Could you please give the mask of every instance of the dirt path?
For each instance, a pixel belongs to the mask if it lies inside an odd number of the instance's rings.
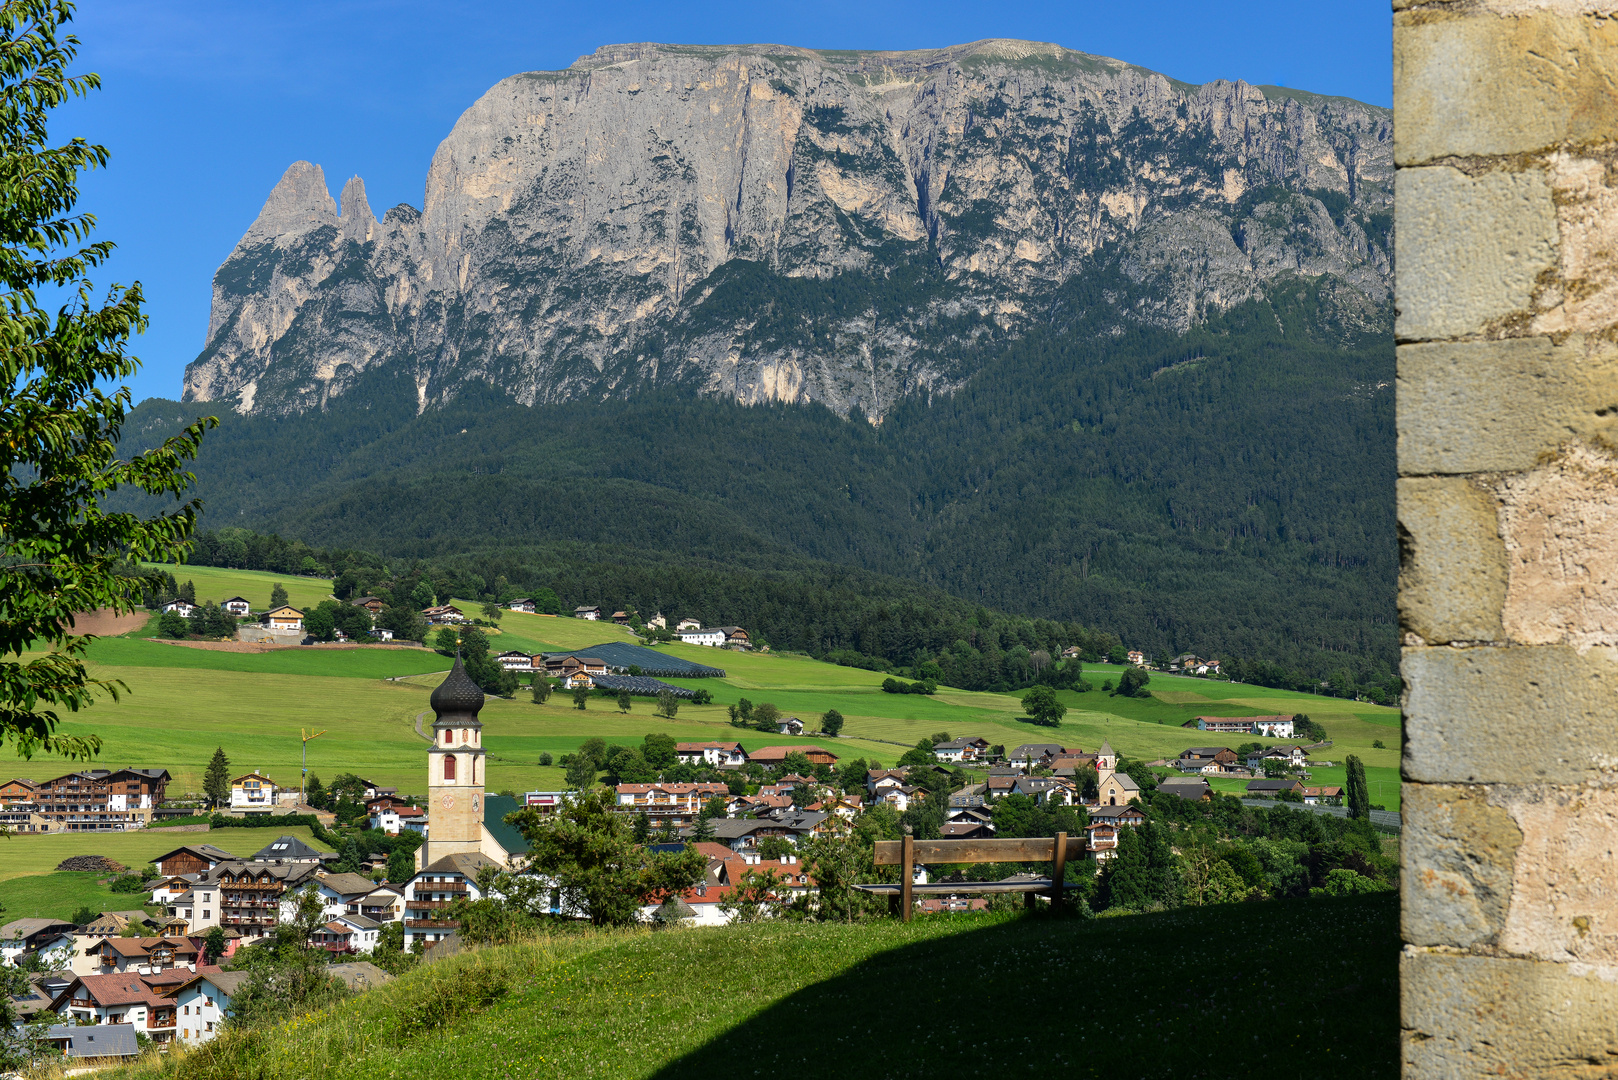
[[[140,629],[147,624],[150,613],[138,610],[121,616],[108,607],[91,612],[76,613],[74,617],[74,632],[78,634],[92,634],[102,636],[115,636]]]
[[[415,721],[415,731],[417,735],[429,742],[434,742],[433,737],[424,732],[422,725],[424,719],[432,710],[425,710],[417,714]]]

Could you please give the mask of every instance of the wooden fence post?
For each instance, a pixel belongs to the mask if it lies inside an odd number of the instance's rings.
[[[1052,901],[1053,913],[1061,910],[1064,899],[1064,880],[1067,840],[1066,832],[1059,831],[1056,835],[1053,865],[1052,886]]]
[[[902,841],[901,893],[902,921],[907,922],[911,921],[912,909],[914,866],[913,837],[911,826],[905,825]]]

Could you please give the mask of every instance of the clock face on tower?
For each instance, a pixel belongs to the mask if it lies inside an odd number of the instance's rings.
[[[453,794],[446,793],[442,798],[442,804],[445,809],[451,809],[454,804],[454,798]]]

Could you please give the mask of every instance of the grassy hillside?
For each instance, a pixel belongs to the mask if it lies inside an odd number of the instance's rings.
[[[210,600],[217,602],[239,595],[249,600],[257,612],[269,607],[271,590],[279,582],[287,590],[289,603],[300,608],[313,607],[323,600],[331,598],[331,582],[329,578],[274,574],[266,572],[191,565],[177,566],[166,565],[159,567],[172,573],[180,585],[189,580],[194,583],[199,604]]]
[[[1395,1077],[1398,1071],[1397,898],[1387,895],[1242,904],[1089,921],[1031,916],[940,916],[905,924],[787,924],[629,933],[582,933],[465,954],[422,968],[372,993],[273,1029],[226,1034],[202,1050],[143,1063],[122,1076],[310,1080],[359,1076],[433,1078],[694,1078],[786,1074],[803,1080],[1029,1074],[1237,1077],[1283,1072],[1349,1078]]]
[[[1107,738],[1127,756],[1151,760],[1210,740],[1179,725],[1197,714],[1309,713],[1337,743],[1327,753],[1334,762],[1353,752],[1365,760],[1374,800],[1394,809],[1398,804],[1398,713],[1393,708],[1250,686],[1156,674],[1150,699],[1119,698],[1100,691],[1060,693],[1070,710],[1060,729],[1041,728],[1023,721],[1019,695],[940,689],[936,696],[884,694],[883,675],[792,655],[734,653],[670,644],[663,652],[726,669],[725,679],[670,680],[708,689],[716,700],[709,706],[683,705],[675,722],[653,717],[650,699],[636,699],[627,717],[606,699],[592,698],[582,713],[564,695],[538,706],[521,693],[513,700],[491,699],[484,711],[491,790],[562,787],[562,769],[537,765],[539,753],[565,754],[591,736],[638,741],[648,731],[663,731],[683,740],[738,738],[749,748],[780,742],[829,741],[816,735],[794,740],[730,728],[726,706],[745,698],[771,702],[817,727],[819,714],[834,707],[848,719],[836,752],[891,763],[908,747],[937,731],[980,736],[1000,745],[1051,741],[1091,749]],[[215,746],[223,746],[236,768],[262,770],[284,785],[298,782],[301,728],[328,732],[309,744],[309,767],[324,779],[348,771],[413,792],[423,786],[422,742],[413,729],[448,662],[434,651],[385,649],[289,649],[260,654],[230,653],[178,647],[131,636],[96,641],[89,653],[99,675],[123,680],[131,692],[115,703],[105,699],[63,725],[68,733],[93,732],[104,738],[102,765],[166,766],[175,775],[175,791],[199,791],[202,772]],[[494,644],[531,650],[574,649],[630,636],[622,627],[509,613]],[[65,763],[36,759],[13,770],[39,779],[65,770]],[[1087,669],[1092,683],[1117,678],[1122,669],[1098,664]],[[1323,782],[1339,782],[1341,769],[1321,771]]]

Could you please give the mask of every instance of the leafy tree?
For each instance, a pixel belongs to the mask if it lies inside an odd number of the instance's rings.
[[[597,763],[594,759],[581,755],[574,755],[566,768],[565,779],[570,788],[582,791],[592,786],[595,782],[598,770]]]
[[[81,904],[68,919],[80,928],[100,917],[101,912],[90,906]]]
[[[782,715],[781,711],[774,703],[765,702],[752,707],[751,722],[755,730],[772,733],[776,732],[778,723]]]
[[[576,709],[580,711],[586,711],[589,694],[588,688],[583,686],[579,686],[574,688],[571,695]]]
[[[270,604],[271,608],[287,605],[289,602],[287,590],[280,582],[276,582],[272,588],[270,598]]]
[[[644,736],[642,754],[651,765],[660,770],[672,768],[678,763],[677,752],[677,742],[672,736],[662,733],[650,733]]]
[[[223,955],[228,945],[222,926],[213,926],[204,934],[202,946],[205,964],[215,965]]]
[[[1349,755],[1346,759],[1345,801],[1349,809],[1349,818],[1360,819],[1369,819],[1370,799],[1363,763],[1357,755]]]
[[[936,763],[937,759],[933,749],[933,743],[928,739],[921,739],[916,745],[901,756],[898,762],[899,767],[923,765],[930,765]]]
[[[813,773],[813,766],[804,752],[795,750],[790,752],[783,758],[781,768],[781,775],[809,775]]]
[[[328,800],[322,783],[316,774],[309,773],[305,786],[305,803],[317,809],[328,809]]]
[[[791,841],[783,836],[772,835],[761,838],[758,842],[757,850],[760,858],[767,860],[778,860],[792,854],[795,849]]]
[[[337,626],[330,602],[324,602],[304,614],[304,627],[307,633],[318,641],[334,641]]]
[[[545,816],[528,807],[507,816],[529,842],[531,855],[524,872],[553,882],[561,891],[563,909],[580,912],[598,926],[627,926],[637,921],[640,908],[679,893],[701,881],[708,859],[693,847],[677,853],[651,852],[635,843],[625,818],[616,812],[615,797],[600,789],[569,800],[559,812]]]
[[[229,761],[222,747],[217,747],[205,772],[203,787],[213,806],[216,807],[229,798],[231,791],[231,781]]]
[[[679,707],[679,701],[671,691],[664,690],[659,693],[656,714],[671,720],[676,717]]]
[[[645,759],[639,750],[631,747],[614,747],[608,756],[606,763],[607,775],[604,780],[609,784],[632,783],[648,783],[656,779],[656,771]]]
[[[719,903],[720,910],[734,923],[757,923],[776,916],[789,901],[781,886],[778,872],[772,869],[761,872],[749,870],[744,873],[741,882]]]
[[[1052,727],[1059,726],[1068,708],[1057,697],[1056,692],[1047,686],[1035,686],[1024,695],[1021,701],[1024,711],[1039,724]]]
[[[431,584],[425,579],[421,579],[413,588],[410,595],[410,601],[419,611],[434,606],[436,601],[436,597]]]
[[[395,883],[407,881],[416,871],[414,852],[408,852],[401,850],[396,850],[389,854],[386,872],[387,880]]]
[[[822,732],[829,736],[836,737],[844,727],[845,719],[837,709],[831,709],[822,714],[820,727]]]
[[[481,612],[486,620],[494,624],[498,624],[505,610],[498,603],[493,601],[482,603]]]
[[[166,611],[159,618],[158,624],[160,637],[175,639],[183,639],[189,636],[190,628],[188,620],[176,611]]]
[[[425,620],[416,609],[405,606],[388,605],[384,607],[377,617],[375,625],[379,628],[390,630],[397,641],[426,641],[429,628]]]
[[[538,755],[537,764],[543,767],[548,767],[552,765],[554,758],[549,752],[542,752]]]
[[[626,689],[623,689],[618,692],[616,699],[618,708],[621,714],[626,714],[630,712],[632,703],[630,691]]]
[[[544,674],[535,674],[531,687],[531,695],[535,704],[543,704],[547,701],[554,686]]]
[[[1117,693],[1121,696],[1132,697],[1149,697],[1150,693],[1145,688],[1151,679],[1148,672],[1142,668],[1130,666],[1120,676]]]

